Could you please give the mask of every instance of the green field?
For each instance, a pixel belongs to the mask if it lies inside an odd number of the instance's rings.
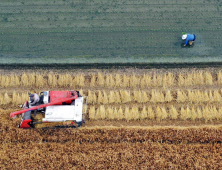
[[[20,2],[13,0],[1,0],[0,5],[0,63],[105,63],[145,63],[188,62],[222,62],[221,44],[222,38],[222,0],[189,0],[185,1],[171,0],[85,0],[78,1],[66,0],[24,0]],[[197,37],[195,44],[193,48],[181,48],[181,38],[182,32],[194,33]]]

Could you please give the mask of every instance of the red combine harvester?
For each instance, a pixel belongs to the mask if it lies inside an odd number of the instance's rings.
[[[32,104],[32,99],[30,96],[29,101],[30,102],[26,101],[23,106],[23,110],[18,111],[10,114],[10,117],[16,117],[16,115],[20,115],[22,116],[20,125],[17,127],[22,128],[34,128],[34,125],[37,124],[52,122],[57,122],[72,121],[71,125],[69,126],[56,126],[56,128],[73,128],[82,126],[82,123],[86,123],[82,117],[83,113],[83,108],[84,98],[80,95],[78,91],[45,91],[40,93],[39,100],[36,104]],[[36,122],[36,120],[34,117],[38,114],[45,114],[45,117],[41,119],[43,120],[40,122]]]

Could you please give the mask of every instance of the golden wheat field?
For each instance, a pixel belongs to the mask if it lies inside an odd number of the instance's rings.
[[[33,72],[20,70],[16,71],[2,71],[0,75],[0,163],[1,169],[165,169],[220,169],[222,132],[222,71],[218,69],[176,69],[166,70],[162,69],[142,70],[135,69],[125,70],[86,70],[79,71],[75,70],[67,71],[37,71]],[[86,111],[84,115],[86,122],[83,127],[76,129],[43,129],[39,126],[35,129],[22,129],[16,128],[20,122],[19,118],[11,119],[8,114],[19,109],[18,105],[23,104],[28,98],[28,92],[40,92],[49,90],[77,90],[84,96],[88,96]]]

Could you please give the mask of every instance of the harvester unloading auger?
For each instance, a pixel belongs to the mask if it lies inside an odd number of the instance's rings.
[[[71,125],[69,126],[55,126],[55,128],[74,128],[82,126],[82,123],[86,123],[85,122],[83,118],[83,110],[84,98],[80,95],[78,91],[45,91],[40,93],[39,100],[36,104],[32,105],[31,98],[31,96],[29,100],[30,101],[26,101],[23,106],[23,110],[18,111],[10,114],[10,117],[16,117],[16,115],[21,115],[21,122],[19,126],[17,127],[22,128],[32,128],[37,124],[53,122],[57,122],[72,121]],[[41,122],[37,122],[35,118],[36,114],[45,114],[45,118],[44,119],[43,117]]]

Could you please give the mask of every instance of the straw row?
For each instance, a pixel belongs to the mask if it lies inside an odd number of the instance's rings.
[[[153,103],[163,103],[167,102],[176,101],[179,103],[190,102],[198,103],[199,102],[221,102],[222,100],[222,90],[207,90],[203,91],[197,90],[187,90],[183,91],[183,90],[172,91],[168,90],[164,91],[160,90],[151,90],[151,92],[149,92],[142,90],[136,90],[132,91],[126,90],[115,90],[107,92],[103,90],[95,91],[88,90],[88,103],[91,104],[110,104],[114,103],[116,104],[133,102],[142,103],[152,102]]]
[[[19,86],[32,87],[42,87],[46,86],[53,87],[75,87],[77,86],[82,87],[86,86],[95,87],[108,87],[112,88],[117,87],[127,88],[126,87],[135,88],[162,87],[182,86],[205,85],[215,85],[213,84],[222,85],[222,72],[215,73],[215,78],[213,78],[213,73],[206,71],[191,71],[193,72],[181,73],[173,73],[169,72],[163,73],[149,73],[141,75],[131,74],[133,75],[119,74],[106,74],[99,72],[90,76],[86,76],[85,74],[78,74],[74,76],[68,73],[62,74],[56,74],[52,72],[47,74],[46,73],[42,74],[38,73],[24,73],[20,76],[12,74],[8,76],[4,75],[0,75],[0,87],[15,87]]]
[[[131,92],[128,90],[113,90],[108,92],[99,90],[98,91],[94,91],[88,90],[88,103],[91,104],[114,104],[112,103],[118,104],[123,103],[121,104],[132,102],[144,103],[151,102],[169,102],[173,100],[173,98],[169,90],[164,93],[162,91],[154,90],[152,90],[151,94],[150,92],[138,90],[135,90]]]
[[[15,91],[12,95],[8,95],[7,91],[6,93],[2,94],[4,95],[0,94],[0,104],[3,105],[13,103],[11,104],[16,105],[23,104],[26,100],[27,102],[29,95],[28,97],[28,93],[15,93]]]
[[[203,91],[197,90],[186,90],[186,92],[182,90],[178,90],[177,93],[177,102],[181,103],[186,102],[192,102],[196,103],[201,102],[221,102],[222,100],[222,98],[220,92],[222,93],[222,91],[221,89],[219,93],[219,90],[207,90]]]
[[[90,86],[93,87],[98,87],[96,86],[105,87],[130,87],[134,88],[137,87],[141,88],[152,87],[164,87],[179,86],[183,86],[204,85],[211,85],[216,84],[221,85],[222,83],[222,72],[218,72],[214,81],[212,72],[206,71],[191,71],[193,72],[181,73],[174,73],[168,72],[161,74],[157,73],[149,74],[137,75],[133,74],[131,75],[109,74],[97,73],[99,74],[91,76],[91,81]]]
[[[197,90],[188,90],[184,91],[182,90],[172,91],[168,90],[164,91],[160,90],[152,90],[148,92],[149,91],[139,90],[135,90],[131,91],[127,90],[111,90],[113,91],[98,90],[96,91],[88,90],[88,104],[104,104],[102,105],[111,104],[123,104],[132,102],[141,103],[168,103],[174,101],[181,103],[189,102],[192,103],[201,103],[205,102],[209,103],[216,102],[218,103],[222,101],[222,90],[207,90],[203,91]],[[18,93],[14,92],[11,96],[7,92],[3,94],[0,94],[0,104],[7,104],[12,103],[15,105],[20,104],[25,101],[28,100],[28,94],[26,93]],[[84,96],[85,96],[84,91],[85,90],[80,89],[80,94]]]
[[[75,86],[81,87],[85,86],[85,76],[82,74],[75,75],[74,77],[67,73],[66,74],[62,74],[56,75],[52,73],[47,74],[47,75],[35,73],[24,73],[20,76],[14,75],[7,76],[5,75],[1,75],[0,78],[0,86],[3,87],[16,87],[20,86],[29,87],[34,87],[41,88],[46,86],[53,87],[77,87]]]
[[[203,120],[207,121],[218,120],[222,120],[222,107],[218,108],[215,106],[196,107],[192,107],[186,106],[188,107],[182,107],[178,109],[177,108],[173,106],[167,107],[161,106],[163,107],[157,106],[158,107],[147,106],[149,107],[144,106],[141,108],[134,106],[130,108],[128,106],[122,107],[115,107],[100,105],[96,110],[95,106],[90,106],[89,111],[89,118],[93,120],[97,119],[120,120],[128,120],[126,121],[133,120],[146,119],[155,120],[159,121],[168,119],[175,120]]]

